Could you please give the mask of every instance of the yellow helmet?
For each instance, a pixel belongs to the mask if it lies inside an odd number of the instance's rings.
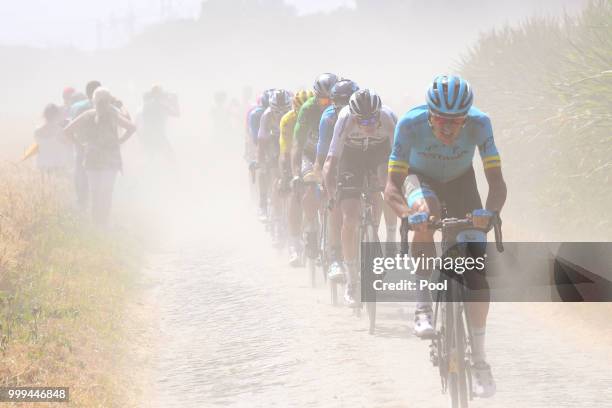
[[[298,90],[293,98],[293,107],[295,111],[299,110],[302,105],[310,98],[314,96],[314,92],[311,90],[305,91],[307,90]]]

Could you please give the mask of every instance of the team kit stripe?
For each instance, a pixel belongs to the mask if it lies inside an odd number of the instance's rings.
[[[494,161],[500,161],[500,156],[498,155],[494,155],[496,156],[491,156],[483,158],[483,162],[486,163]]]
[[[501,167],[501,162],[497,161],[499,162],[492,162],[484,165],[484,169],[487,169]]]
[[[407,162],[399,161],[389,161],[388,166],[388,172],[391,172],[403,174],[408,174],[408,172],[409,166]]]
[[[496,155],[497,156],[493,156],[487,157],[483,159],[484,169],[488,169],[492,168],[501,167],[501,163],[500,156]]]

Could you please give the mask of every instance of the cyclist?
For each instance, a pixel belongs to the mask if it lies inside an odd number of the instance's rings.
[[[254,108],[250,110],[248,115],[247,122],[248,132],[251,138],[253,145],[256,146],[257,144],[258,135],[261,119],[264,112],[269,106],[269,97],[273,89],[269,89],[264,91],[258,99],[258,103]]]
[[[290,93],[282,89],[275,89],[269,93],[269,106],[262,115],[258,132],[257,144],[258,160],[260,169],[259,176],[260,210],[260,219],[263,221],[267,220],[268,206],[268,193],[278,178],[280,120],[285,113],[291,109],[291,97]],[[276,209],[279,201],[275,190],[271,198],[273,207],[272,209]]]
[[[490,215],[501,210],[506,198],[506,186],[501,172],[500,159],[493,137],[491,122],[488,116],[473,106],[473,92],[468,82],[457,76],[442,75],[435,78],[427,92],[427,104],[415,108],[406,113],[396,127],[393,148],[389,160],[389,177],[385,191],[385,197],[398,216],[403,218],[414,212],[425,212],[436,218],[440,218],[440,202],[446,203],[447,216],[462,218],[474,210],[482,207],[472,164],[474,153],[477,146],[481,157],[489,189],[486,205]],[[485,274],[474,271],[464,273],[469,288],[483,289],[484,295],[480,302],[466,302],[473,337],[472,350],[472,370],[474,391],[477,396],[484,397],[492,396],[496,389],[490,367],[486,362],[484,349],[486,322],[489,304],[489,292]],[[426,291],[420,291],[415,316],[415,335],[420,336],[431,334],[435,331],[431,323],[431,294]],[[435,247],[433,243],[433,233],[425,225],[416,230],[413,239],[413,256],[435,256]],[[473,217],[473,222],[476,227],[486,228],[491,217]],[[417,274],[428,277],[432,271],[420,270]]]
[[[297,188],[304,176],[312,173],[315,160],[319,126],[322,113],[331,104],[330,93],[332,88],[338,80],[337,75],[330,73],[323,73],[316,78],[313,88],[315,94],[304,103],[299,112],[294,131],[294,140],[292,146],[292,170],[293,178],[292,182],[294,198],[292,203],[301,203],[306,237],[306,251],[309,258],[314,258],[317,251],[317,240],[316,219],[319,207],[319,203],[316,186],[311,185],[304,188]]]
[[[333,135],[334,127],[337,121],[339,111],[347,105],[352,94],[360,88],[355,82],[348,79],[342,79],[337,82],[331,90],[330,97],[332,104],[326,108],[321,117],[319,128],[319,138],[317,146],[317,154],[314,169],[317,174],[317,178],[320,178],[319,173],[325,161]],[[334,206],[332,201],[329,221],[330,263],[327,277],[331,280],[340,281],[344,279],[344,272],[342,266],[341,234],[342,220],[342,213],[339,206]]]
[[[359,191],[363,185],[365,177],[374,174],[372,183],[381,187],[386,183],[386,165],[397,119],[390,109],[383,105],[379,96],[374,92],[367,89],[361,89],[350,96],[349,104],[340,111],[323,171],[324,182],[330,199],[335,197],[337,187],[335,177],[336,172],[345,180],[343,187],[348,187],[339,191],[340,206],[343,216],[341,235],[342,250],[346,271],[347,285],[345,295],[345,302],[350,307],[359,307],[360,303],[358,297],[359,275],[358,244],[357,233],[359,225],[361,204]],[[379,223],[383,206],[382,196],[378,193],[374,198],[374,222]]]
[[[298,113],[305,102],[315,94],[311,91],[299,90],[292,99],[292,109],[281,118],[280,125],[280,136],[279,140],[280,154],[280,160],[279,165],[282,173],[283,181],[283,185],[289,184],[287,178],[290,180],[291,172],[291,150],[293,141],[295,125],[297,120]],[[301,208],[299,203],[295,194],[293,194],[290,200],[288,208],[289,222],[289,245],[288,249],[289,255],[289,264],[292,266],[299,266],[301,262],[301,241],[300,237],[301,227]]]

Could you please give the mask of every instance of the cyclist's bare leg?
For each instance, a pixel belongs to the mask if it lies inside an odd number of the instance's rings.
[[[318,250],[317,217],[320,204],[317,194],[317,187],[312,185],[307,185],[305,188],[302,204],[303,212],[303,227],[305,234],[305,249],[307,257],[312,258],[316,258],[318,254]]]
[[[292,239],[298,239],[301,232],[302,216],[302,208],[300,204],[300,192],[292,192],[290,198],[288,210],[289,222],[289,234]]]
[[[257,160],[260,167],[260,171],[258,171],[257,179],[259,190],[259,194],[260,220],[264,220],[267,209],[267,204],[269,185],[269,178],[270,169],[266,160],[266,156],[267,141],[261,140],[257,146]]]
[[[319,203],[316,192],[316,187],[309,185],[305,190],[302,203],[304,219],[304,225],[306,226],[313,225],[314,222],[318,213]]]
[[[372,221],[375,226],[376,230],[381,220],[383,211],[384,203],[382,193],[376,192],[371,195],[373,207],[373,211],[372,215],[373,217]]]
[[[485,346],[486,325],[490,302],[490,289],[485,275],[478,273],[470,273],[465,275],[467,286],[470,288],[479,289],[479,293],[474,302],[465,302],[466,310],[472,334],[472,361],[473,363],[486,361]]]
[[[330,248],[337,250],[341,248],[341,234],[343,222],[343,217],[342,210],[340,205],[335,205],[332,209],[329,215],[329,236]]]
[[[272,213],[277,217],[279,217],[281,213],[281,195],[279,189],[279,184],[278,169],[275,168],[271,170],[272,172],[271,177],[269,182],[272,187],[271,196]]]
[[[387,202],[383,202],[382,209],[384,216],[387,234],[385,238],[389,242],[394,242],[396,237],[397,225],[397,216]],[[377,172],[379,184],[381,186],[385,186],[387,182],[387,165],[385,164],[378,167]]]
[[[346,268],[346,280],[348,284],[345,296],[345,300],[350,307],[358,304],[358,295],[356,291],[359,277],[358,266],[358,247],[359,243],[358,236],[358,232],[360,221],[360,216],[361,202],[359,198],[348,198],[341,201],[341,206],[343,217],[341,235],[343,257]]]
[[[415,231],[412,240],[412,257],[436,257],[436,252],[434,241],[434,232],[430,230],[424,231]],[[414,212],[426,212],[438,220],[440,217],[440,205],[438,199],[433,196],[417,199],[410,209]],[[417,292],[417,310],[431,308],[431,295],[429,290],[422,290]],[[416,272],[421,278],[430,279],[432,271],[422,267]]]
[[[268,191],[269,179],[268,174],[268,169],[263,169],[258,172],[257,177],[259,193],[259,203],[260,211],[261,215],[265,214],[267,207]]]
[[[357,198],[348,198],[341,201],[341,208],[343,217],[342,222],[341,236],[343,256],[347,263],[353,262],[357,262],[358,247],[357,249],[358,238],[357,236],[360,220],[360,200]]]
[[[490,291],[486,277],[478,273],[474,273],[466,276],[467,286],[471,288],[481,288],[478,298],[478,301],[472,302],[466,302],[466,307],[470,322],[475,327],[484,327],[486,324],[490,302]]]

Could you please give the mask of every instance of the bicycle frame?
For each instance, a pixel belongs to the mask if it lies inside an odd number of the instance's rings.
[[[451,402],[451,407],[467,408],[468,400],[472,400],[472,389],[470,367],[471,347],[472,339],[471,328],[464,302],[465,296],[465,287],[463,283],[463,275],[450,271],[440,271],[439,279],[447,282],[446,291],[437,293],[433,324],[437,331],[431,340],[430,351],[430,358],[433,364],[439,368],[443,394],[448,392]],[[430,229],[442,231],[442,252],[447,257],[459,257],[464,255],[465,245],[458,246],[457,237],[460,232],[473,228],[472,224],[470,219],[445,218],[435,222],[428,222]],[[499,252],[503,252],[503,247],[501,229],[501,220],[497,213],[490,224],[494,228],[496,245]],[[402,220],[401,235],[401,247],[404,254],[409,254],[408,233],[411,228],[406,217]]]

